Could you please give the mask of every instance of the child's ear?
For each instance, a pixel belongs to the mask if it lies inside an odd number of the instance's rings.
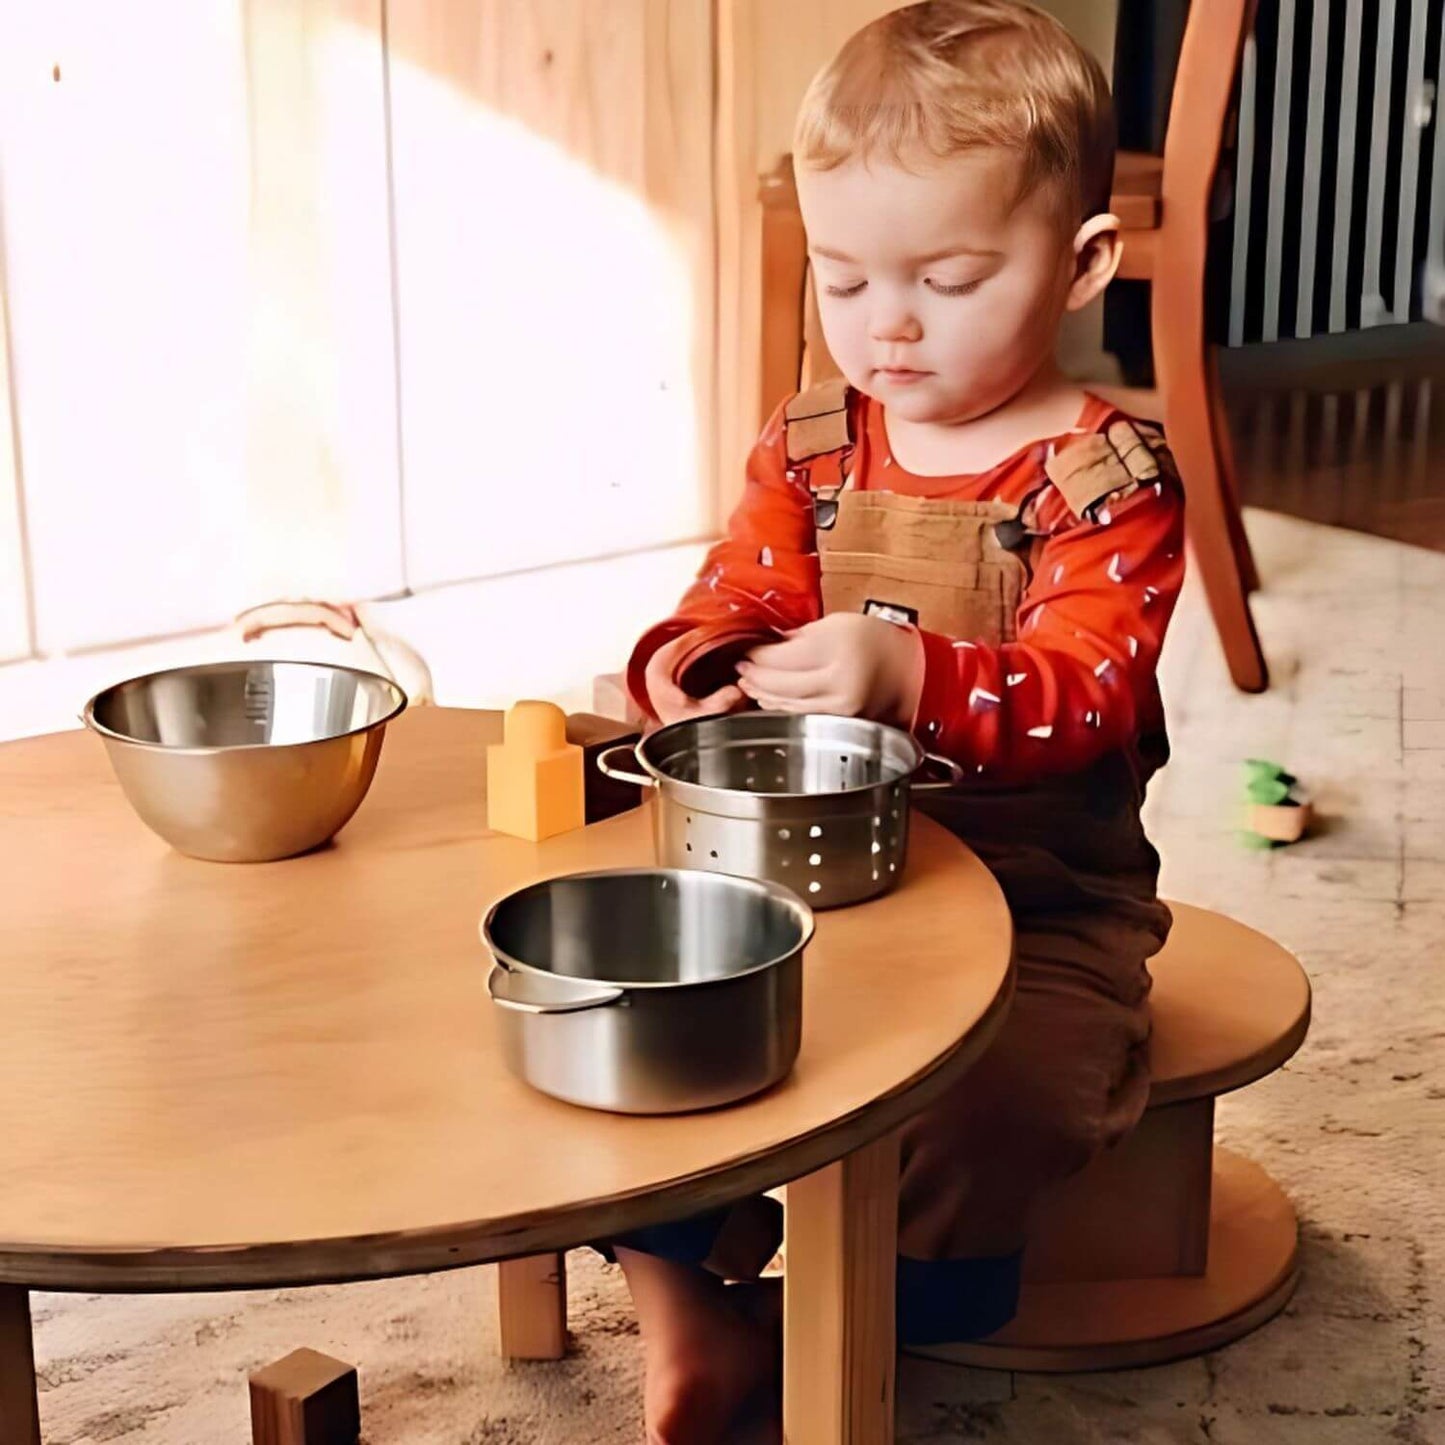
[[[1099,296],[1113,279],[1120,263],[1122,252],[1119,218],[1111,213],[1096,214],[1085,221],[1074,237],[1075,276],[1067,298],[1066,308],[1071,311],[1082,309]]]

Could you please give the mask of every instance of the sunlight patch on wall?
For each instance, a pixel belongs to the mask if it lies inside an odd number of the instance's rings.
[[[459,90],[394,56],[392,87],[408,568],[413,585],[511,571],[696,536],[707,527],[699,477],[691,358],[693,306],[688,269],[665,224],[641,199]]]

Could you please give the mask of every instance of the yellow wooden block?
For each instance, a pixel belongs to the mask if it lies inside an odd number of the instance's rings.
[[[561,709],[546,701],[521,701],[510,708],[504,723],[504,742],[488,747],[488,824],[491,829],[537,842],[584,825],[585,811],[583,750],[566,740],[566,718]]]

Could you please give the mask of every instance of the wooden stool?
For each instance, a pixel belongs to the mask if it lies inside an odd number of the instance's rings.
[[[1266,937],[1219,914],[1177,903],[1170,943],[1152,963],[1152,1082],[1149,1108],[1134,1133],[1041,1203],[1025,1258],[1025,1285],[1018,1315],[1005,1329],[983,1341],[913,1350],[921,1356],[982,1367],[1030,1371],[1112,1369],[1159,1363],[1214,1349],[1252,1330],[1283,1308],[1297,1284],[1297,1225],[1290,1202],[1261,1168],[1213,1143],[1214,1099],[1274,1071],[1296,1052],[1308,1030],[1311,994],[1308,981],[1296,958]],[[503,1354],[523,1358],[558,1358],[564,1350],[565,1323],[557,1323],[556,1258],[508,1263],[501,1297]]]
[[[1202,909],[1174,904],[1175,924],[1169,943],[1152,964],[1152,1085],[1149,1109],[1131,1136],[1040,1203],[1025,1256],[1024,1287],[1018,1314],[1009,1325],[984,1341],[914,1350],[917,1355],[974,1366],[1026,1371],[1072,1371],[1125,1368],[1165,1362],[1214,1349],[1254,1329],[1284,1307],[1297,1283],[1297,1225],[1290,1202],[1261,1168],[1213,1143],[1214,1099],[1278,1069],[1299,1047],[1308,1031],[1311,987],[1297,960],[1279,945],[1241,924]]]

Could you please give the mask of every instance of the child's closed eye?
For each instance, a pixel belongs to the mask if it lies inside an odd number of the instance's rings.
[[[855,296],[861,292],[867,284],[865,279],[849,285],[829,284],[824,287],[825,294],[831,297],[844,298]]]
[[[954,284],[950,284],[931,278],[925,278],[925,284],[938,295],[950,297],[967,295],[977,290],[982,283],[982,278]]]

